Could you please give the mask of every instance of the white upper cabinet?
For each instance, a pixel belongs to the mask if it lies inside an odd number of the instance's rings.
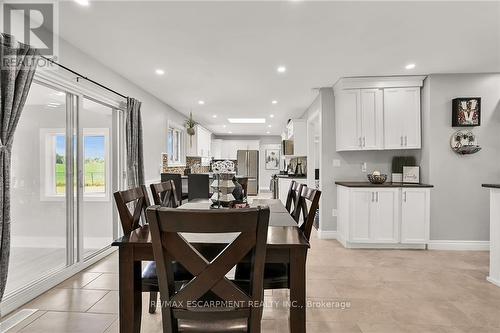
[[[335,97],[336,151],[398,149],[421,149],[421,131],[420,88],[423,84],[424,76],[408,77],[352,78],[341,79],[334,87]]]
[[[390,88],[384,89],[384,136],[386,149],[417,149],[421,148],[421,127],[420,104],[420,87],[410,87],[408,88]]]
[[[191,137],[187,136],[187,151],[186,156],[198,157],[202,157],[207,158],[211,157],[211,139],[212,133],[206,129],[199,125],[196,125],[195,130],[195,134]]]
[[[307,156],[307,123],[305,119],[293,119],[288,122],[285,131],[285,136],[286,140],[293,140],[293,156]]]

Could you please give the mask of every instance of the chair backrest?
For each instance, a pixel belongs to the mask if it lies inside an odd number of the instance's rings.
[[[303,223],[299,226],[308,241],[309,240],[316,213],[319,207],[319,202],[321,194],[321,191],[314,189],[312,189],[304,185],[301,189],[297,202],[297,207],[294,213],[297,223],[300,217],[300,213],[302,213]]]
[[[188,174],[188,200],[197,199],[201,198],[202,199],[209,199],[209,174]]]
[[[166,207],[177,208],[179,205],[179,201],[177,196],[175,184],[172,180],[168,181],[150,185],[153,201],[155,205],[160,205]]]
[[[297,209],[298,205],[298,199],[304,185],[299,183],[294,180],[292,180],[288,191],[287,198],[285,206],[287,210],[298,223],[298,221],[299,217]]]
[[[150,206],[150,202],[146,188],[143,184],[142,186],[128,190],[115,192],[114,195],[115,202],[118,210],[121,223],[124,234],[128,234],[139,227],[140,225],[141,216],[145,213],[145,209]],[[133,203],[133,213],[129,208],[128,204]]]
[[[182,179],[180,174],[170,173],[162,173],[161,176],[161,182],[167,182],[171,180],[174,182],[176,193],[178,200],[182,200]]]
[[[260,323],[262,315],[262,308],[254,305],[263,302],[263,282],[268,224],[270,212],[269,207],[227,210],[184,210],[154,206],[146,209],[151,232],[154,256],[156,262],[162,306],[162,313],[164,332],[175,332],[179,319],[207,322],[243,318],[247,320],[249,332],[260,332]],[[208,260],[189,243],[180,233],[239,233],[239,235],[216,256],[214,260]],[[227,273],[244,258],[248,258],[251,266],[250,280],[245,281],[246,288],[242,288],[226,277]],[[179,290],[176,287],[172,264],[173,260],[187,269],[195,277]],[[206,300],[207,295],[215,295],[220,302],[218,308],[203,307],[192,310],[188,305]]]

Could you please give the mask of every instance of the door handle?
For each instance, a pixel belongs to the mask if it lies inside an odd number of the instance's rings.
[[[366,147],[366,137],[363,137],[363,147]]]
[[[405,192],[407,191],[403,192],[403,198],[404,202],[407,202],[407,192]]]
[[[403,136],[400,136],[400,145],[403,146]]]
[[[405,137],[405,146],[409,145],[408,144],[408,139],[406,135]]]

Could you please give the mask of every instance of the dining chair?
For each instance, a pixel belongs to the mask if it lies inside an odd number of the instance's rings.
[[[114,195],[115,202],[118,210],[123,232],[126,235],[140,227],[141,217],[145,219],[146,218],[145,214],[146,208],[150,206],[150,202],[146,188],[143,184],[142,186],[128,190],[115,192]],[[141,288],[142,292],[150,292],[149,313],[154,313],[156,309],[157,294],[159,290],[155,262],[149,262],[143,270]],[[181,266],[175,264],[176,278],[179,280],[190,279],[191,275],[186,272]]]
[[[161,182],[166,182],[170,180],[174,182],[178,199],[181,204],[183,200],[188,199],[188,194],[182,192],[182,177],[180,174],[174,173],[162,173],[161,176]]]
[[[294,180],[292,180],[290,184],[287,196],[287,198],[285,206],[286,210],[290,213],[297,223],[299,219],[298,213],[299,213],[297,209],[298,205],[297,203],[298,201],[299,194],[301,193],[302,189],[305,185],[301,184]]]
[[[308,241],[309,241],[312,227],[314,223],[316,212],[319,208],[319,200],[321,195],[321,191],[309,188],[303,184],[300,187],[300,191],[296,203],[296,208],[293,215],[297,216],[296,222],[299,223],[298,215],[302,214],[303,218],[303,222],[298,226]],[[290,289],[289,278],[289,264],[271,263],[265,264],[264,277],[264,289]],[[248,264],[244,263],[237,264],[235,275],[236,279],[243,279],[249,276],[250,272]]]
[[[188,200],[190,201],[194,199],[209,199],[209,174],[188,174]]]
[[[180,205],[177,194],[176,187],[173,180],[168,181],[155,184],[151,184],[150,187],[153,199],[154,204],[163,206],[168,207],[176,208]]]
[[[151,232],[154,257],[157,264],[162,311],[163,332],[171,333],[176,332],[260,332],[262,313],[264,268],[266,253],[267,234],[270,212],[268,207],[227,210],[180,210],[156,206],[146,209]],[[207,234],[218,233],[237,234],[236,238],[224,247],[214,259],[208,259],[197,250],[180,233],[190,233]],[[246,280],[239,281],[229,280],[226,276],[236,264],[248,257],[251,274]],[[172,267],[168,263],[173,260],[180,263],[195,277],[180,287],[173,277]]]

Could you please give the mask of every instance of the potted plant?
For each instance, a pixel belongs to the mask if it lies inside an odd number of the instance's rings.
[[[190,139],[190,146],[192,146],[192,136],[195,135],[195,130],[196,122],[193,120],[192,113],[191,111],[190,114],[189,118],[185,121],[186,133],[189,135]]]

